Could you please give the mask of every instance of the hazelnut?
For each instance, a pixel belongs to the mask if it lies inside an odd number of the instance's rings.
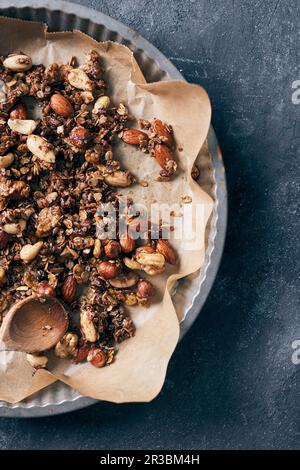
[[[120,243],[114,240],[110,240],[105,246],[104,249],[106,256],[108,256],[110,258],[114,258],[118,257],[121,251],[121,248]]]
[[[128,253],[132,252],[135,248],[135,240],[129,236],[125,236],[127,237],[121,237],[119,242],[122,250],[124,253]]]
[[[24,104],[22,103],[18,103],[18,104],[14,106],[10,112],[10,116],[9,114],[10,119],[14,120],[17,119],[26,120],[28,115],[27,114],[27,110]]]
[[[118,276],[120,272],[120,267],[116,264],[112,262],[108,261],[104,261],[99,264],[98,269],[99,274],[105,279],[112,279]]]
[[[55,288],[48,283],[47,282],[43,282],[39,284],[36,291],[37,295],[43,297],[55,297],[56,295]]]
[[[87,361],[91,363],[94,366],[98,368],[104,367],[107,361],[107,355],[105,351],[103,349],[92,347],[89,352],[87,356]]]
[[[76,126],[78,127],[73,128],[70,134],[68,139],[66,139],[67,142],[74,146],[78,148],[82,148],[87,144],[90,137],[90,134],[88,130],[81,126]]]
[[[151,282],[147,280],[140,279],[137,284],[136,289],[136,294],[138,298],[143,299],[147,299],[147,300],[151,298],[155,295],[155,289]]]

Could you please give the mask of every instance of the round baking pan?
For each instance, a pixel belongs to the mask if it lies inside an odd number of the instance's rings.
[[[117,21],[97,11],[68,2],[56,1],[40,1],[36,2],[18,1],[17,6],[13,6],[11,1],[1,0],[0,15],[27,20],[47,22],[49,31],[62,31],[78,29],[99,41],[110,40],[124,44],[132,50],[148,82],[171,79],[185,80],[174,65],[158,50],[136,32]],[[199,157],[198,162],[201,172],[199,183],[210,195],[214,201],[214,209],[207,230],[207,236],[205,260],[201,270],[178,284],[178,293],[182,289],[186,290],[184,305],[185,313],[184,320],[181,324],[181,337],[186,333],[198,315],[210,291],[218,269],[223,249],[226,231],[227,211],[227,195],[225,175],[221,152],[212,126],[209,132],[208,139],[210,158]],[[68,412],[96,403],[96,400],[81,396],[78,392],[60,382],[57,382],[16,404],[0,402],[0,416],[11,417],[33,417],[46,416]]]

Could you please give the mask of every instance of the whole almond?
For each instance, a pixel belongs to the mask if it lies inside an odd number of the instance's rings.
[[[17,119],[26,120],[28,115],[27,112],[27,110],[24,104],[22,103],[20,103],[16,104],[10,112],[9,118],[14,120]]]
[[[62,289],[62,294],[63,298],[66,303],[71,303],[75,300],[77,289],[77,284],[76,280],[74,276],[68,276],[65,280]]]
[[[157,241],[156,250],[157,252],[162,254],[168,263],[175,265],[177,261],[176,253],[175,252],[173,248],[167,240],[165,240],[161,239]]]
[[[164,172],[163,176],[170,176],[175,172],[177,168],[177,164],[174,159],[174,155],[173,153],[167,145],[163,144],[157,144],[155,147],[154,151],[155,157],[157,161],[163,170]]]
[[[27,146],[30,151],[40,160],[47,163],[54,163],[56,158],[55,159],[55,154],[53,150],[53,146],[44,138],[36,135],[29,135],[27,139]]]
[[[92,91],[94,87],[94,83],[90,80],[88,76],[82,69],[77,68],[70,71],[67,78],[69,83],[74,87],[81,90],[86,91]]]
[[[0,231],[0,250],[2,250],[6,248],[9,238],[9,236],[5,231],[1,230]]]
[[[37,126],[37,122],[33,120],[21,119],[8,119],[7,123],[10,129],[15,132],[19,133],[23,135],[29,135],[33,133]]]
[[[98,368],[104,367],[107,361],[107,356],[106,352],[102,349],[94,347],[92,347],[89,351],[87,357],[87,361],[91,363],[94,366]]]
[[[50,105],[54,112],[61,116],[66,117],[64,118],[70,117],[74,114],[74,110],[72,105],[68,99],[62,95],[58,93],[55,93],[55,94],[51,96],[50,103]]]
[[[104,261],[99,264],[98,269],[99,274],[105,279],[112,279],[118,276],[119,275],[120,269],[118,265],[114,263],[112,263],[108,261]]]
[[[16,72],[23,72],[29,70],[32,66],[32,61],[30,57],[24,54],[11,54],[3,61],[3,65],[10,70]]]
[[[127,129],[125,130],[124,130],[122,135],[122,139],[125,143],[133,145],[138,145],[143,141],[147,141],[148,139],[148,135],[144,132],[137,129]]]
[[[82,148],[88,143],[90,136],[90,134],[88,130],[81,126],[78,126],[72,129],[68,139],[66,139],[68,143],[78,148]]]
[[[11,152],[9,152],[9,153],[3,156],[0,156],[0,168],[8,168],[14,162],[14,158],[15,158],[13,153]]]
[[[132,252],[135,248],[135,240],[129,236],[125,236],[127,237],[121,237],[119,242],[122,250],[124,253],[128,253]]]
[[[173,145],[173,136],[171,130],[166,123],[162,122],[160,119],[155,118],[152,123],[151,130],[158,138],[162,139],[163,142],[170,147]]]

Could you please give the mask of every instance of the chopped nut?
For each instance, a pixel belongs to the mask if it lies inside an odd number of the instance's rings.
[[[99,348],[91,348],[87,356],[87,361],[91,363],[94,366],[98,368],[104,367],[107,361],[107,356],[104,350],[103,350]]]
[[[191,196],[187,195],[182,195],[181,198],[182,203],[184,204],[188,204],[192,202],[192,200]]]
[[[16,223],[8,223],[3,226],[3,230],[8,234],[13,235],[21,234],[26,228],[27,222],[26,224],[26,220],[21,219]]]
[[[80,322],[81,330],[82,334],[86,341],[93,342],[97,341],[99,335],[97,331],[93,322],[93,318],[90,311],[82,308],[80,314]]]
[[[125,289],[129,288],[133,286],[137,283],[138,279],[137,273],[131,272],[127,273],[129,274],[125,274],[121,276],[116,277],[112,279],[109,279],[109,282],[112,286],[116,288]]]
[[[54,351],[55,355],[60,358],[65,359],[66,359],[70,356],[75,356],[77,353],[77,349],[78,341],[79,339],[77,334],[72,332],[67,332],[63,337],[56,345]]]
[[[81,69],[77,68],[70,71],[68,75],[68,81],[73,87],[86,91],[92,91],[94,87],[93,83],[89,78],[87,74]]]
[[[58,224],[61,217],[61,209],[57,206],[50,206],[52,207],[42,209],[37,218],[36,225],[36,235],[39,237],[43,237],[48,236],[51,232]]]
[[[20,119],[10,119],[9,118],[8,123],[9,128],[13,131],[24,135],[28,135],[33,133],[37,126],[37,125],[36,121],[32,120]]]
[[[110,98],[107,96],[102,96],[98,98],[94,105],[92,113],[97,114],[99,111],[108,109],[110,105]]]
[[[125,171],[118,170],[111,174],[104,177],[105,181],[112,186],[123,187],[127,187],[131,185],[134,181],[134,177],[132,175],[129,171],[125,172]]]
[[[15,158],[13,153],[11,152],[3,156],[0,156],[0,168],[7,168],[12,165],[13,161],[14,163],[14,158]]]
[[[54,163],[56,158],[55,159],[55,154],[53,150],[53,147],[46,139],[36,135],[30,135],[27,139],[27,146],[30,151],[40,160],[46,163]]]
[[[30,57],[24,54],[10,54],[3,62],[4,67],[5,67],[14,72],[24,72],[28,70],[32,67],[32,61]]]
[[[96,238],[94,245],[93,255],[95,258],[99,258],[101,254],[102,249],[101,240],[97,239]]]
[[[42,355],[26,354],[26,358],[29,363],[33,368],[37,369],[46,368],[48,362],[48,358],[47,357]]]
[[[40,250],[43,245],[43,242],[38,242],[33,245],[28,244],[23,246],[20,252],[20,258],[25,262],[29,262],[33,260],[38,254]]]

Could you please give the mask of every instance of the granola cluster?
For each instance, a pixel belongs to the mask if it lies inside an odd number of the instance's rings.
[[[110,202],[118,212],[119,200],[117,189],[132,185],[135,181],[133,175],[121,167],[113,155],[113,144],[121,138],[126,144],[138,146],[155,157],[161,167],[160,178],[169,179],[177,169],[173,153],[174,141],[171,127],[156,118],[152,123],[143,120],[140,125],[144,130],[127,128],[127,122],[132,119],[124,104],[113,105],[107,95],[100,58],[97,52],[91,50],[83,66],[77,67],[73,57],[69,64],[33,65],[31,58],[22,53],[0,58],[0,120],[0,316],[5,314],[10,305],[30,295],[56,296],[68,307],[70,329],[55,347],[56,357],[71,358],[76,362],[87,360],[97,368],[113,362],[117,343],[134,335],[134,325],[126,310],[126,305],[149,306],[155,294],[155,290],[151,282],[141,277],[141,271],[151,276],[163,272],[166,262],[176,264],[176,253],[166,239],[155,241],[147,238],[138,244],[129,234],[102,241],[97,237],[97,226],[103,222],[96,213],[99,206]],[[29,362],[36,367],[46,367],[48,361],[42,356],[27,355]],[[34,119],[29,117],[29,96],[39,108],[40,118]]]

